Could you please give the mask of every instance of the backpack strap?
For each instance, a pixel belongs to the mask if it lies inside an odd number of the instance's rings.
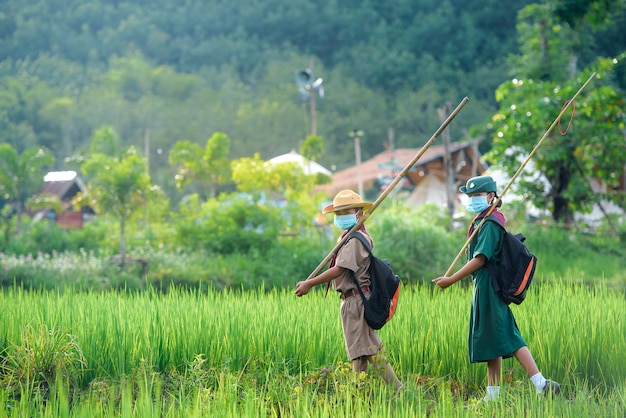
[[[501,228],[506,229],[499,218],[492,214],[491,214],[483,219],[486,221],[491,221],[499,225]]]
[[[352,233],[351,233],[346,241],[346,242],[353,238],[357,238],[364,246],[366,248],[370,255],[372,255],[372,251],[371,247],[369,243],[363,234],[357,231],[356,231]]]
[[[491,279],[492,285],[497,294],[502,290],[501,289],[497,279],[497,272],[493,262],[489,260],[486,264],[487,268],[488,268]],[[483,222],[490,221],[495,223],[501,227],[506,233],[506,230],[499,218],[491,214],[483,219]]]
[[[357,231],[350,234],[346,242],[353,238],[357,238],[364,246],[370,254],[370,257],[373,256],[370,245],[365,236]],[[360,295],[364,305],[368,302],[359,284],[353,271],[350,269],[350,273],[352,280],[356,287]]]

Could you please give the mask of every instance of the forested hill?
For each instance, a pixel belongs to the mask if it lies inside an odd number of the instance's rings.
[[[232,141],[231,157],[251,156],[255,151],[266,159],[299,147],[312,128],[308,101],[300,99],[294,73],[311,67],[315,78],[322,77],[325,96],[316,98],[316,127],[326,146],[319,162],[340,168],[355,160],[349,131],[361,129],[364,159],[382,150],[386,141],[393,140],[395,147],[417,147],[424,143],[441,123],[436,110],[447,102],[454,105],[467,95],[471,100],[451,126],[453,140],[459,140],[472,126],[484,124],[497,108],[493,90],[512,74],[505,58],[518,52],[517,13],[531,0],[358,0],[228,0],[145,0],[128,1],[102,0],[1,0],[0,11],[0,139],[20,149],[42,144],[54,151],[60,169],[64,159],[86,148],[95,127],[114,125],[124,145],[143,146],[147,135],[153,148],[167,152],[176,141],[187,139],[202,144],[216,131],[226,133]],[[622,13],[608,29],[588,34],[598,39],[593,48],[581,54],[581,60],[591,61],[595,56],[608,56],[624,50],[623,29],[626,20]],[[153,164],[166,165],[166,158],[155,157]]]

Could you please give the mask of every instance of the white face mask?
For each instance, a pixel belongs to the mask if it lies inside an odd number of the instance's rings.
[[[489,203],[487,201],[487,196],[470,196],[466,207],[468,211],[478,214],[482,212],[489,207]]]

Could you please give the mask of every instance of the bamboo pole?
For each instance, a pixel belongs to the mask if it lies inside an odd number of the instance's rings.
[[[485,221],[486,217],[491,214],[500,202],[503,196],[507,191],[534,155],[543,142],[566,111],[582,91],[596,75],[594,71],[591,75],[570,100],[566,102],[561,111],[521,165],[509,181],[491,206],[481,222],[477,225],[472,233],[468,238],[463,246],[444,275],[444,277],[450,276],[455,266],[471,241],[475,237]]]
[[[351,233],[359,229],[362,224],[366,221],[373,212],[415,164],[423,155],[426,151],[460,111],[469,99],[465,97],[431,137],[414,157],[395,178],[390,184],[376,200],[370,209],[365,212],[363,217],[357,221],[357,222],[342,239],[337,242],[335,246],[331,251],[318,266],[309,276],[307,280],[317,276],[324,267],[327,264],[346,241]]]

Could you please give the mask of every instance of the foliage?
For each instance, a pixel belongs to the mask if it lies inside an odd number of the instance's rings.
[[[105,250],[107,245],[105,239],[108,226],[96,223],[88,222],[81,229],[62,229],[54,222],[45,219],[38,222],[29,222],[26,226],[24,232],[20,236],[7,240],[0,240],[0,249],[6,254],[26,255],[39,253],[44,254],[60,253],[68,251],[69,252],[92,251],[101,252]]]
[[[59,383],[66,385],[71,388],[77,385],[82,377],[87,362],[80,347],[76,342],[74,336],[58,327],[49,328],[39,323],[25,325],[22,332],[21,342],[10,344],[2,355],[0,384],[5,391],[13,397],[34,397],[41,396],[45,399],[49,398],[51,388]]]
[[[409,207],[398,204],[385,210],[384,215],[380,214],[372,217],[372,224],[367,226],[375,242],[375,252],[379,258],[388,258],[394,270],[402,279],[405,283],[428,282],[433,278],[441,276],[447,269],[448,265],[454,258],[454,252],[457,246],[460,248],[459,239],[455,234],[450,234],[445,230],[451,222],[448,215],[434,204],[423,205],[416,210]]]
[[[302,228],[310,225],[310,220],[319,205],[316,203],[313,188],[321,178],[316,175],[305,175],[301,167],[295,163],[287,163],[273,164],[262,160],[257,153],[253,158],[241,158],[232,162],[233,177],[237,190],[250,195],[253,201],[273,202],[279,206],[283,213],[283,228],[296,234]]]
[[[93,154],[102,154],[113,157],[119,155],[120,149],[120,139],[119,135],[113,126],[106,125],[98,128],[94,131],[90,144],[89,152]]]
[[[487,155],[488,161],[504,168],[511,176],[529,153],[533,152],[534,172],[518,183],[517,188],[540,209],[549,209],[556,221],[571,223],[574,212],[588,212],[596,201],[605,199],[623,203],[624,195],[618,191],[619,178],[623,176],[626,161],[624,145],[624,136],[626,132],[626,116],[623,96],[616,87],[614,74],[618,63],[624,60],[624,52],[614,58],[598,58],[580,73],[578,60],[592,42],[586,31],[575,30],[576,23],[583,24],[588,16],[592,32],[601,20],[610,21],[610,7],[603,2],[581,0],[573,2],[550,1],[526,7],[520,11],[518,30],[520,34],[521,54],[512,59],[516,78],[500,85],[495,95],[500,104],[500,110],[492,119],[493,147]],[[560,140],[555,132],[548,133],[544,120],[549,115],[557,115],[566,104],[570,105],[571,112],[558,119],[559,130],[563,136],[571,130],[568,137]],[[593,72],[598,74],[592,84],[580,94],[574,103],[568,102]],[[538,138],[547,139],[546,144],[534,154]],[[569,54],[569,65],[563,65],[560,50]],[[603,190],[599,192],[592,187],[592,181],[599,181]],[[568,116],[571,120],[565,125]]]
[[[217,187],[230,181],[231,175],[230,161],[227,158],[230,148],[230,140],[227,135],[220,133],[214,133],[207,141],[205,148],[203,150],[200,146],[189,141],[180,141],[175,144],[169,154],[169,161],[171,165],[180,167],[175,177],[177,188],[182,189],[188,186],[191,182],[195,182],[202,186],[206,186],[210,189],[207,197],[213,198],[217,196]]]
[[[605,25],[609,23],[611,15],[617,14],[626,5],[625,1],[591,0],[554,0],[555,5],[554,14],[557,19],[566,23],[570,26],[575,29],[583,24],[588,23],[597,26]]]
[[[120,231],[120,254],[123,261],[126,253],[125,226],[127,219],[145,205],[147,201],[158,196],[159,189],[151,184],[149,176],[146,171],[145,159],[138,156],[135,149],[131,147],[119,157],[97,153],[91,154],[82,166],[83,171],[89,180],[89,187],[86,196],[78,195],[75,201],[84,201],[100,213],[107,212],[119,219]]]
[[[552,19],[559,31],[551,35],[560,43],[550,43],[544,54],[539,52],[539,28],[529,19],[515,31],[516,12],[531,2],[526,0],[512,5],[492,0],[480,2],[401,2],[396,9],[370,2],[356,8],[350,2],[328,5],[322,10],[309,0],[295,0],[287,9],[277,0],[245,5],[246,14],[233,14],[231,8],[242,1],[225,4],[213,1],[181,5],[171,0],[137,4],[111,4],[97,0],[71,1],[50,5],[38,0],[29,5],[9,0],[5,7],[12,12],[0,16],[0,50],[5,58],[0,64],[0,135],[20,151],[31,146],[45,146],[55,154],[60,169],[91,149],[94,133],[106,125],[119,133],[119,150],[131,146],[145,150],[152,181],[160,187],[176,206],[181,196],[167,159],[177,142],[187,140],[197,145],[215,132],[232,137],[231,158],[251,157],[257,152],[264,160],[291,149],[306,149],[309,118],[305,103],[299,101],[293,73],[307,64],[325,79],[326,97],[318,101],[317,116],[320,137],[325,139],[323,150],[314,159],[326,166],[340,169],[353,164],[354,152],[345,133],[357,127],[366,133],[361,143],[364,160],[389,147],[420,147],[439,124],[436,109],[462,95],[473,99],[450,127],[453,142],[484,122],[497,109],[492,92],[506,79],[507,55],[522,53],[514,71],[526,64],[542,74],[570,74],[572,68],[588,68],[599,57],[617,56],[625,50],[621,28],[626,18],[621,2],[575,0],[541,2],[542,19]],[[615,90],[619,95],[626,84],[623,62],[616,64]],[[569,57],[568,65],[561,65],[562,51]],[[230,185],[221,185],[218,191],[231,190]],[[576,21],[575,30],[567,26]],[[205,192],[197,188],[186,192]]]
[[[324,143],[322,138],[318,136],[307,136],[301,147],[301,154],[306,158],[310,160],[314,161],[320,158],[323,153],[324,147]]]
[[[235,253],[245,253],[252,250],[263,252],[272,246],[281,228],[281,208],[269,201],[263,204],[252,196],[243,194],[232,194],[223,196],[218,199],[199,204],[197,196],[190,196],[188,203],[181,204],[179,217],[175,220],[178,242],[189,248],[223,254]]]
[[[1,143],[0,148],[0,202],[5,202],[14,204],[17,215],[17,229],[18,235],[21,231],[21,224],[22,214],[27,201],[43,184],[44,170],[53,165],[55,160],[53,154],[47,149],[43,147],[33,147],[26,149],[20,155],[9,143]]]
[[[286,233],[285,223],[289,215],[284,210],[267,204],[260,206],[252,204],[248,196],[235,196],[220,202],[202,203],[193,195],[170,224],[152,223],[149,229],[141,227],[142,222],[129,222],[129,249],[125,270],[121,271],[110,256],[115,252],[119,238],[115,228],[116,220],[101,217],[84,225],[83,229],[65,230],[49,222],[28,223],[22,236],[0,241],[1,257],[0,281],[4,287],[17,283],[27,287],[52,289],[58,287],[100,290],[119,288],[144,289],[147,284],[166,292],[173,286],[223,289],[242,288],[251,289],[263,284],[268,288],[291,287],[294,283],[307,277],[325,257],[334,245],[338,230],[306,224]],[[367,223],[367,228],[374,238],[376,254],[390,261],[405,283],[426,283],[445,272],[466,239],[464,228],[454,232],[446,231],[450,221],[446,211],[434,205],[426,205],[417,210],[387,202]],[[588,234],[587,229],[566,231],[549,224],[528,222],[524,210],[517,215],[509,207],[506,211],[510,230],[525,234],[529,246],[540,260],[537,275],[544,277],[561,276],[586,282],[591,278],[602,277],[609,287],[622,288],[624,283],[621,277],[626,257],[621,250],[625,224],[614,218],[612,226],[604,222],[596,227],[599,234]],[[254,228],[235,227],[231,222],[235,217],[245,224],[265,220]],[[552,253],[555,246],[566,250],[557,257]]]
[[[249,157],[258,151],[267,160],[283,147],[298,149],[308,132],[306,107],[298,99],[297,89],[292,73],[314,61],[316,74],[325,77],[326,97],[318,103],[319,132],[327,140],[323,153],[315,161],[341,168],[352,163],[353,154],[345,133],[357,127],[367,132],[362,145],[364,159],[383,150],[389,127],[394,127],[394,144],[404,147],[419,147],[439,124],[435,109],[456,97],[471,96],[472,103],[450,127],[453,138],[460,138],[467,127],[481,123],[496,109],[492,91],[506,78],[506,55],[517,52],[515,22],[517,10],[532,2],[525,0],[512,5],[493,0],[478,2],[403,2],[395,9],[372,2],[355,6],[349,2],[328,5],[322,10],[311,0],[296,0],[286,9],[280,0],[273,0],[251,5],[240,0],[226,4],[214,1],[181,5],[172,0],[136,4],[83,0],[50,5],[38,0],[27,6],[15,0],[7,0],[6,9],[12,11],[1,16],[0,50],[6,58],[0,65],[0,108],[5,116],[0,131],[15,147],[42,145],[52,150],[59,160],[89,148],[88,140],[96,128],[107,125],[116,127],[123,148],[142,145],[148,135],[152,147],[168,154],[175,142],[186,139],[196,142],[218,131],[233,137],[233,158]],[[623,44],[618,20],[601,34],[590,31],[587,25],[578,30],[598,43],[580,61],[585,66],[596,56],[612,56]],[[166,158],[150,159],[153,178],[169,175]],[[177,192],[172,181],[158,183],[173,198]],[[624,14],[617,8],[610,10],[617,20]],[[246,8],[245,14],[232,13],[232,7]]]
[[[323,416],[461,416],[483,414],[498,416],[565,416],[620,415],[624,410],[624,370],[620,363],[625,331],[623,295],[600,285],[589,287],[556,280],[539,282],[533,288],[534,305],[514,307],[519,327],[542,370],[562,383],[562,395],[553,399],[538,399],[523,369],[512,359],[503,360],[502,402],[477,406],[485,385],[485,366],[469,365],[466,352],[467,314],[472,291],[456,286],[443,292],[426,286],[408,286],[404,289],[400,309],[382,336],[391,363],[406,387],[399,395],[381,381],[375,367],[363,374],[352,373],[341,348],[341,326],[337,317],[339,298],[325,298],[317,291],[304,298],[296,298],[290,290],[266,292],[262,290],[203,293],[173,289],[167,294],[126,292],[78,293],[72,291],[26,292],[15,287],[0,294],[0,310],[11,313],[13,320],[0,322],[0,334],[6,336],[5,347],[23,347],[26,326],[37,330],[29,341],[46,341],[40,347],[44,360],[55,357],[61,361],[84,359],[66,370],[77,372],[72,392],[65,389],[70,381],[66,376],[43,397],[0,390],[0,414],[38,415],[44,411],[51,416],[130,416],[141,415],[202,416],[218,414],[224,416],[310,415]],[[34,358],[24,351],[24,356],[12,359],[23,365]],[[80,349],[81,357],[66,348],[71,341]],[[55,322],[55,327],[40,325]]]
[[[601,199],[611,200],[619,202],[623,199],[616,188],[626,160],[623,131],[626,126],[626,114],[623,110],[623,100],[609,85],[603,84],[601,80],[594,80],[601,85],[592,86],[590,92],[584,92],[578,100],[577,108],[563,117],[574,117],[572,132],[561,138],[553,131],[533,156],[534,172],[521,176],[516,185],[517,190],[539,208],[551,210],[554,220],[570,222],[575,211],[586,212],[590,210],[591,204]],[[493,125],[494,136],[493,147],[486,157],[492,162],[503,168],[511,176],[517,171],[521,163],[536,145],[546,128],[543,115],[558,115],[562,107],[574,94],[586,78],[582,75],[566,83],[540,82],[529,79],[523,80],[513,80],[500,86],[498,93],[501,102],[501,111],[494,116]],[[599,180],[606,186],[606,192],[599,193],[591,189],[591,179]],[[547,96],[547,92],[552,92],[552,96]]]
[[[624,250],[623,239],[608,231],[604,234],[589,234],[578,232],[564,231],[555,226],[544,226],[539,225],[524,228],[523,232],[527,239],[526,243],[539,257],[536,274],[548,279],[557,275],[566,279],[589,284],[600,281],[609,287],[620,289],[624,286],[620,271],[625,268],[626,252]],[[567,254],[567,257],[557,257],[553,251],[554,248],[558,248],[560,254]],[[597,254],[590,259],[590,253]],[[624,229],[623,221],[620,228]]]

